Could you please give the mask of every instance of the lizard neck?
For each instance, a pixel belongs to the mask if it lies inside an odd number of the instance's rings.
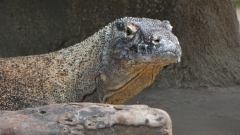
[[[55,99],[55,101],[60,102],[64,102],[83,101],[85,96],[93,93],[96,89],[96,77],[99,73],[101,69],[102,63],[101,64],[102,58],[101,59],[104,45],[101,39],[102,37],[103,30],[101,30],[82,42],[69,47],[50,54],[51,59],[54,59],[53,65],[55,73],[53,71],[54,78],[50,78],[50,81],[55,83],[58,88],[56,94],[52,97],[59,97],[59,95],[62,95],[61,98]]]
[[[103,71],[100,76],[101,79],[103,84],[102,88],[104,97],[102,97],[102,101],[100,101],[104,103],[119,104],[123,104],[126,100],[131,98],[138,93],[143,89],[150,85],[155,79],[156,75],[158,74],[161,69],[160,66],[146,66],[135,68],[130,69],[126,68],[123,68],[121,64],[117,63],[112,63],[108,65],[107,65]]]

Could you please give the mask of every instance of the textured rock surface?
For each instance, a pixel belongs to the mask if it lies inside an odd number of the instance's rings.
[[[70,103],[68,104],[55,104],[41,107],[33,108],[29,108],[19,111],[0,111],[0,134],[23,135],[35,135],[56,134],[60,134],[97,135],[125,135],[129,134],[134,135],[144,134],[151,135],[172,135],[172,125],[171,120],[169,116],[165,111],[158,109],[150,108],[145,105],[112,105],[104,104],[82,103]]]

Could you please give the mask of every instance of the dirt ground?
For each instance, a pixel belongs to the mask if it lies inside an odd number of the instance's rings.
[[[171,117],[173,124],[173,134],[176,135],[240,135],[240,86],[236,87],[222,88],[209,87],[204,89],[181,89],[165,88],[167,89],[159,88],[148,88],[143,91],[139,94],[125,103],[126,104],[135,104],[138,102],[141,104],[146,104],[152,107],[156,108],[160,108],[168,112]]]
[[[240,135],[240,85],[235,87],[222,88],[218,87],[211,87],[199,89],[192,89],[156,88],[150,87],[144,90],[136,96],[124,104],[135,104],[138,102],[141,104],[146,104],[152,107],[156,108],[160,108],[166,111],[170,114],[173,124],[173,134],[176,135]],[[237,9],[238,17],[240,20],[240,9]]]

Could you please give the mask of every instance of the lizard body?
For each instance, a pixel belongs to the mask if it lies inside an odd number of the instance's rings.
[[[172,34],[172,27],[168,21],[162,21],[144,18],[139,18],[125,17],[112,22],[96,33],[82,42],[70,47],[46,54],[18,57],[4,58],[0,59],[0,110],[17,110],[25,108],[55,103],[70,102],[97,102],[104,103],[121,104],[125,101],[141,91],[152,83],[162,67],[174,62],[180,62],[181,50],[177,37]]]

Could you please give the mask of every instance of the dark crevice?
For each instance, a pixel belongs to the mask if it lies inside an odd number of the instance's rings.
[[[47,112],[45,111],[40,111],[40,114],[45,114]]]
[[[70,122],[74,121],[73,120],[69,118],[67,119],[65,119],[65,121]]]

